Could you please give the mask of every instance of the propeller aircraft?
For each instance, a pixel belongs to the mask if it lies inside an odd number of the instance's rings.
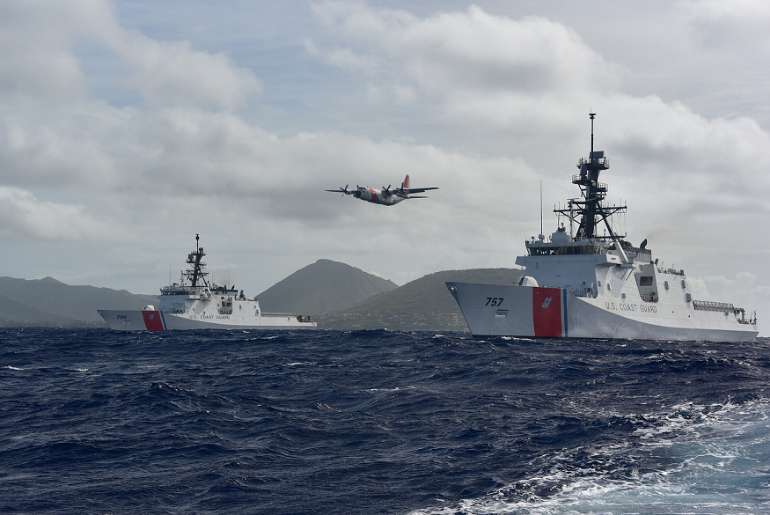
[[[427,196],[413,195],[413,193],[422,193],[428,190],[440,189],[438,187],[414,188],[409,188],[409,175],[407,174],[400,188],[392,189],[390,185],[379,189],[367,186],[356,186],[356,190],[349,190],[347,185],[343,188],[335,190],[324,190],[330,192],[338,192],[344,195],[352,195],[356,198],[368,202],[390,206],[407,199],[420,198],[428,198]]]

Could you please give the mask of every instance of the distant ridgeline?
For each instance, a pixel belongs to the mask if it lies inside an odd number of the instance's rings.
[[[479,269],[443,271],[428,275],[393,290],[375,295],[349,308],[323,314],[316,317],[319,328],[342,329],[372,329],[385,328],[395,330],[431,330],[468,331],[467,325],[456,302],[446,287],[445,282],[454,281],[500,284],[512,284],[518,281],[522,274],[521,270],[500,268],[501,269]]]
[[[140,309],[148,304],[157,303],[156,297],[132,294],[125,290],[115,290],[90,286],[70,286],[50,277],[37,280],[26,280],[0,276],[0,327],[107,327],[97,312],[97,308],[103,309],[107,307],[114,308]]]
[[[312,314],[319,328],[336,329],[446,330],[467,331],[467,326],[456,303],[444,284],[448,281],[479,282],[512,285],[521,275],[521,271],[512,269],[484,269],[445,271],[431,274],[400,287],[390,281],[342,263],[321,259],[287,277],[258,296],[261,307],[265,312],[290,312]],[[70,286],[49,277],[38,280],[28,280],[0,276],[0,327],[107,327],[96,309],[140,309],[149,304],[157,304],[157,297],[89,286]]]

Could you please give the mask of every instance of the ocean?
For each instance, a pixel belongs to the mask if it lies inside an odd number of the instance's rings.
[[[702,514],[770,513],[770,338],[747,344],[605,340],[536,340],[505,338],[474,340],[464,333],[374,331],[258,332],[117,332],[95,329],[0,329],[0,513],[341,514],[485,515],[490,514]]]

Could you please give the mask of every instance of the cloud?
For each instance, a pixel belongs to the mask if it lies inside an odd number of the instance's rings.
[[[713,23],[748,22],[759,24],[766,23],[770,18],[770,5],[762,0],[702,0],[696,1],[689,0],[678,2],[677,7],[696,21]]]
[[[602,86],[596,75],[606,71],[606,65],[600,57],[586,46],[575,32],[560,24],[536,16],[516,21],[488,14],[474,5],[464,13],[446,13],[415,23],[393,39],[410,72],[424,88],[451,93],[458,93],[466,91],[539,94],[545,91],[553,92]]]
[[[350,185],[368,185],[376,187],[400,184],[406,174],[411,174],[413,184],[431,186],[441,183],[451,192],[453,188],[464,191],[463,205],[491,194],[473,185],[480,182],[499,181],[509,174],[519,175],[522,184],[534,177],[520,161],[479,157],[450,152],[432,146],[390,141],[375,142],[368,138],[334,131],[296,134],[288,137],[278,137],[246,123],[234,114],[176,108],[161,111],[151,116],[134,117],[122,136],[114,138],[116,142],[131,141],[136,158],[119,174],[122,179],[114,188],[131,193],[149,208],[172,194],[182,199],[206,199],[207,205],[236,206],[266,219],[290,219],[316,225],[347,216],[348,208],[364,209],[365,217],[382,217],[386,211],[372,211],[370,206],[354,204],[349,196],[342,205],[323,190]],[[117,144],[106,141],[102,144],[108,148]],[[114,150],[114,154],[126,154],[128,150]]]
[[[162,105],[172,105],[213,106],[225,109],[233,109],[245,105],[248,99],[261,91],[261,83],[251,71],[237,67],[230,58],[221,53],[212,55],[206,52],[193,50],[190,41],[164,42],[153,40],[141,34],[119,30],[120,37],[113,38],[112,46],[129,64],[132,74],[129,85],[141,94],[148,103]]]
[[[41,109],[37,106],[27,105],[23,110],[17,109],[7,113],[0,120],[0,180],[2,184],[29,188],[84,187],[91,188],[105,186],[117,180],[113,156],[109,155],[109,145],[105,145],[114,126],[124,123],[124,112],[103,106],[91,106],[87,112],[77,106],[60,110]]]
[[[193,49],[190,41],[157,41],[138,32],[125,29],[120,25],[115,7],[105,0],[76,0],[65,2],[38,0],[25,1],[11,0],[0,4],[0,92],[60,103],[85,98],[88,80],[82,68],[80,56],[100,52],[113,54],[103,60],[112,72],[119,60],[124,78],[123,86],[139,93],[146,102],[152,105],[210,106],[221,109],[232,109],[242,106],[261,91],[261,84],[252,71],[239,67],[224,53],[213,54]]]
[[[500,138],[495,132],[504,131],[500,151],[532,156],[533,144],[541,149],[543,160],[556,153],[547,147],[555,143],[571,145],[576,135],[587,131],[585,119],[574,115],[591,107],[600,113],[597,122],[597,144],[619,160],[623,185],[638,188],[640,178],[667,186],[653,190],[662,205],[661,216],[702,213],[706,203],[710,212],[732,217],[747,203],[746,186],[770,196],[770,177],[762,171],[770,167],[770,135],[756,121],[746,116],[708,119],[679,101],[666,102],[654,94],[641,97],[622,92],[627,72],[595,52],[573,29],[542,17],[511,18],[489,14],[473,5],[464,12],[441,13],[421,19],[402,11],[379,9],[358,2],[325,2],[314,6],[314,13],[334,37],[346,45],[343,49],[361,61],[385,64],[377,68],[379,76],[369,71],[364,74],[377,84],[375,91],[382,91],[397,84],[390,77],[409,77],[418,93],[404,100],[418,102],[421,96],[440,103],[442,116],[456,126],[472,123],[475,130],[491,138]],[[720,17],[765,11],[755,3],[735,9],[718,2],[682,5],[681,9]],[[561,174],[562,164],[549,162],[543,174]],[[344,67],[351,73],[365,73],[354,67]],[[338,48],[325,53],[330,64],[329,55],[342,51]],[[692,195],[681,196],[683,190],[690,190]]]
[[[105,2],[86,0],[67,2],[53,2],[42,0],[8,0],[0,4],[0,91],[5,99],[0,102],[7,102],[9,95],[31,96],[39,100],[65,101],[83,97],[86,87],[79,58],[71,51],[78,39],[93,37],[92,27],[101,25],[110,18],[109,7]]]
[[[450,94],[469,92],[523,93],[536,94],[588,88],[601,89],[614,78],[611,66],[585,44],[577,33],[564,25],[541,17],[529,17],[519,20],[490,15],[477,6],[470,6],[466,12],[440,13],[428,18],[420,19],[404,11],[372,8],[360,3],[340,2],[325,2],[313,6],[314,13],[327,29],[349,45],[357,47],[359,54],[349,46],[325,52],[329,63],[344,65],[351,60],[335,61],[333,55],[356,55],[356,62],[361,61],[363,52],[377,62],[391,61],[391,65],[404,68],[418,84],[427,90]],[[324,54],[313,45],[314,52]]]
[[[442,96],[446,102],[446,114],[457,120],[477,119],[500,126],[509,126],[525,119],[535,124],[543,117],[553,122],[571,104],[591,94],[611,89],[619,80],[620,71],[588,47],[577,33],[564,25],[541,17],[529,17],[519,20],[490,15],[477,6],[470,6],[466,12],[441,13],[425,19],[419,19],[405,12],[385,9],[376,10],[360,3],[324,2],[313,7],[316,16],[330,31],[349,46],[323,52],[313,45],[313,53],[321,56],[329,63],[350,71],[360,71],[376,81],[403,81],[403,72],[426,94]],[[378,63],[367,66],[352,63]]]
[[[40,201],[29,192],[21,189],[0,186],[0,234],[4,238],[15,240],[73,241],[94,240],[109,238],[109,226],[103,221],[97,220],[89,214],[84,206]]]

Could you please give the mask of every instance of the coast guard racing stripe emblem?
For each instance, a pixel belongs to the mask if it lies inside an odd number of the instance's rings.
[[[159,311],[147,310],[149,311],[142,311],[142,314],[145,324],[147,330],[163,330],[165,329],[162,318],[161,312]]]
[[[535,287],[533,290],[533,320],[534,332],[536,337],[565,337],[563,323],[562,294],[561,289],[555,288]]]

